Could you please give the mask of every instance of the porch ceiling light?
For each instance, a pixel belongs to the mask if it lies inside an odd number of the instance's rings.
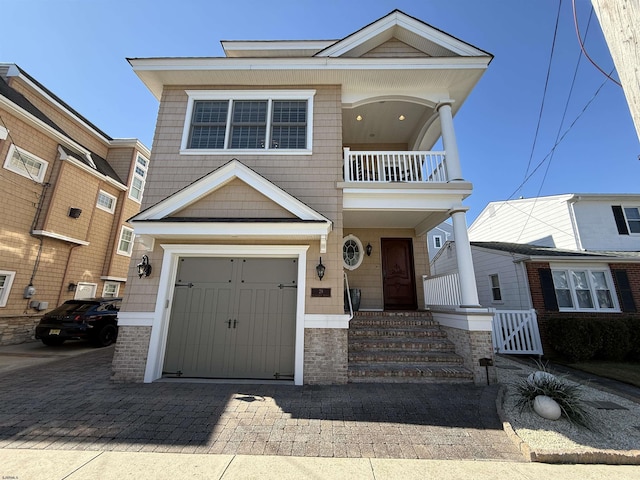
[[[151,274],[152,268],[149,262],[148,256],[144,254],[141,260],[141,261],[137,266],[137,271],[140,279],[144,276],[147,277]]]
[[[362,121],[363,119],[364,118],[360,115],[357,115],[356,120],[358,121]]]
[[[400,121],[404,121],[406,117],[402,114],[398,117],[399,122]]]
[[[320,259],[319,263],[316,267],[316,271],[319,279],[322,280],[325,274],[326,267],[322,264],[322,259],[320,256]]]

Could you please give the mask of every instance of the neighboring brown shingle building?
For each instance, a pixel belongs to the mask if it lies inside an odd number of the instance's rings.
[[[0,212],[0,345],[19,343],[33,339],[34,326],[45,311],[71,298],[122,295],[127,277],[133,243],[133,230],[125,221],[139,211],[150,154],[149,149],[135,139],[112,139],[15,64],[0,64],[0,186],[2,205]]]

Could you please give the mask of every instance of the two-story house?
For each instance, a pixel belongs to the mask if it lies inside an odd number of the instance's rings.
[[[0,65],[0,184],[3,207],[0,212],[0,345],[26,342],[33,338],[35,325],[45,312],[69,299],[102,296],[119,296],[124,292],[133,245],[133,229],[126,220],[139,211],[150,158],[150,151],[136,139],[112,139],[16,65],[4,63]]]
[[[640,303],[640,194],[564,194],[542,197],[489,203],[469,228],[479,299],[483,306],[504,310],[536,310],[544,350],[550,350],[547,328],[549,318],[601,317],[613,319],[638,315],[637,308]],[[443,274],[456,269],[450,256],[457,246],[449,243],[444,252],[437,256],[433,263],[434,273]]]
[[[493,58],[490,54],[397,10],[339,40],[261,41],[223,41],[223,58],[130,58],[134,71],[160,103],[150,172],[142,211],[131,219],[138,242],[135,258],[147,258],[153,270],[150,276],[131,274],[119,319],[120,333],[113,366],[115,381],[153,381],[164,376],[219,378],[284,379],[296,383],[343,383],[352,379],[350,367],[355,361],[348,343],[352,321],[351,302],[343,296],[346,284],[361,293],[359,318],[393,312],[382,324],[381,330],[403,311],[429,320],[415,320],[405,331],[418,331],[424,338],[414,344],[426,344],[432,324],[439,322],[464,359],[469,379],[485,382],[485,367],[478,367],[478,358],[491,357],[491,315],[479,308],[466,229],[464,199],[472,193],[472,184],[462,176],[453,119]],[[426,313],[424,276],[429,274],[425,233],[450,218],[459,247],[460,300],[454,308]],[[409,369],[427,376],[430,371],[455,372],[455,368],[418,369],[413,365]],[[429,150],[441,139],[445,151]]]

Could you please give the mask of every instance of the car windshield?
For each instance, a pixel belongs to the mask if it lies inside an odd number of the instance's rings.
[[[49,313],[49,315],[65,315],[80,314],[86,312],[96,304],[90,303],[64,303]]]

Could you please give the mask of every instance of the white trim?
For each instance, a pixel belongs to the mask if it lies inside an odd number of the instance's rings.
[[[144,382],[148,383],[161,378],[169,324],[169,317],[174,294],[175,283],[179,257],[193,257],[212,256],[225,257],[234,256],[264,258],[298,258],[298,267],[296,311],[296,340],[294,366],[294,385],[303,385],[304,351],[305,305],[306,275],[306,260],[308,245],[204,245],[160,244],[164,251],[157,295],[144,378]],[[123,312],[123,318],[127,318],[129,314]]]
[[[587,312],[610,313],[621,313],[615,284],[608,265],[602,265],[585,263],[556,263],[550,262],[549,267],[553,276],[553,272],[562,272],[567,274],[568,290],[569,290],[573,307],[561,307],[558,303],[558,308],[560,312]],[[572,276],[573,271],[580,272],[586,272],[589,286],[589,291],[594,308],[587,308],[579,307],[575,287]],[[595,272],[605,273],[604,274],[608,289],[610,293],[612,302],[612,308],[607,308],[599,306],[595,288],[590,277]],[[555,281],[552,277],[554,288],[554,293],[557,297]]]
[[[116,211],[115,210],[117,202],[117,197],[114,196],[102,190],[99,190],[98,198],[97,198],[96,202],[96,206],[97,208],[112,214]],[[111,208],[109,208],[99,203],[100,197],[102,195],[112,200],[112,203]]]
[[[352,271],[358,268],[362,263],[364,259],[365,252],[364,251],[364,247],[360,239],[356,235],[350,234],[342,238],[342,246],[343,268]],[[345,262],[344,257],[344,244],[350,240],[354,241],[357,245],[359,254],[359,258],[357,259],[357,263],[353,265],[349,265]]]
[[[10,271],[0,270],[0,275],[6,276],[2,294],[0,294],[0,307],[5,307],[7,303],[11,288],[14,281],[16,275],[16,271]]]
[[[451,308],[441,307],[431,307],[430,309],[433,315],[433,319],[443,326],[468,331],[492,331],[492,327],[494,314],[494,309],[488,308],[473,308],[455,307]]]
[[[49,164],[47,161],[33,154],[28,151],[13,144],[11,144],[3,166],[6,170],[10,171],[38,183],[43,183]],[[35,178],[30,174],[25,165],[24,169],[15,167],[12,163],[13,157],[17,151],[18,157],[23,156],[30,160],[40,163],[39,175]]]
[[[150,150],[136,138],[119,138],[111,140],[110,145],[115,148],[132,148],[138,151],[135,153],[142,153],[144,157],[149,158],[151,154]]]
[[[103,287],[102,297],[106,297],[106,293],[107,286],[112,285],[116,286],[115,290],[115,294],[114,292],[113,297],[118,297],[121,284],[120,282],[110,281],[105,281]]]
[[[118,314],[118,318],[117,322],[119,327],[124,326],[141,327],[139,326],[152,327],[155,319],[155,312],[124,312],[120,311]]]
[[[100,279],[106,281],[112,281],[117,282],[126,283],[127,279],[126,277],[103,276],[102,276],[101,275]]]
[[[33,230],[31,233],[34,235],[39,235],[76,244],[86,246],[90,244],[90,242],[77,239],[63,235],[43,230]]]
[[[239,161],[234,159],[226,164],[162,201],[133,217],[131,224],[138,220],[160,220],[192,204],[235,179],[241,180],[297,217],[304,220],[319,220],[330,222],[327,218],[286,192]]]
[[[128,197],[132,200],[140,204],[144,195],[144,190],[146,185],[146,181],[149,167],[150,160],[140,153],[136,151],[136,156],[132,169],[131,185],[129,186]],[[132,195],[133,188],[133,184],[136,179],[141,180],[140,194],[139,198]],[[136,172],[139,164],[140,168],[144,170],[144,175],[141,175]],[[144,159],[145,164],[138,163],[140,158]]]
[[[96,297],[97,289],[97,283],[85,282],[78,282],[76,288],[75,292],[74,299],[79,299],[92,298]],[[82,291],[83,291],[83,287],[89,287],[91,293],[87,296],[79,296]]]
[[[5,127],[1,126],[0,127],[0,140],[6,140],[7,136],[8,136],[8,131]]]
[[[118,241],[116,250],[116,254],[130,257],[132,256],[133,248],[135,240],[135,233],[134,229],[126,226],[127,225],[122,225],[121,228],[120,233],[118,237]],[[131,238],[129,247],[129,251],[121,250],[120,246],[122,239],[123,234],[125,230],[130,231],[131,233]]]
[[[185,92],[188,96],[188,104],[184,122],[180,153],[192,152],[197,155],[216,154],[230,154],[239,155],[250,154],[254,155],[270,153],[279,155],[298,154],[311,155],[313,147],[313,102],[316,91],[312,90],[186,90]],[[226,147],[231,128],[231,111],[234,100],[257,100],[268,101],[270,106],[272,100],[307,100],[306,149],[271,149],[265,140],[265,149],[232,149],[228,148],[216,149],[195,149],[187,147],[193,114],[193,106],[196,101],[211,100],[230,101],[229,110],[227,114],[225,141]],[[267,135],[269,132],[272,119],[267,117]],[[266,115],[270,116],[270,108]]]
[[[320,328],[321,329],[327,328],[332,329],[348,329],[349,325],[350,315],[342,314],[305,314],[304,318],[305,320],[305,328],[312,329]]]
[[[199,237],[215,238],[239,236],[263,238],[306,237],[319,237],[331,233],[331,225],[330,221],[313,223],[259,222],[254,223],[226,222],[141,222],[131,220],[136,236],[141,235],[171,237],[176,238]]]

